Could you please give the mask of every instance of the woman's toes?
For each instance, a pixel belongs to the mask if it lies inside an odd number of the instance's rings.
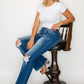
[[[47,61],[41,69],[40,73],[41,72],[43,74],[47,71],[46,67],[46,63],[47,64],[51,63],[47,60]]]
[[[45,73],[47,69],[46,70],[46,66],[44,66],[42,67],[40,72],[43,74]]]

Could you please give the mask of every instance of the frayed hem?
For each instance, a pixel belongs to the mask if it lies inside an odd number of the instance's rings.
[[[34,70],[38,71],[41,70],[41,69],[45,64],[48,60],[46,58],[46,60],[42,66],[37,69]]]

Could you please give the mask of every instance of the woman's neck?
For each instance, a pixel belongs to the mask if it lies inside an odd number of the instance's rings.
[[[52,5],[55,1],[51,0],[47,0],[47,2],[46,6],[48,6]]]
[[[51,0],[48,0],[46,5],[51,5],[56,1]]]

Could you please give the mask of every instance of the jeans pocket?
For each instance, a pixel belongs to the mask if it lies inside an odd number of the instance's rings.
[[[55,31],[51,29],[43,27],[39,32],[39,33],[44,34],[52,35],[56,35],[59,31],[58,29]]]
[[[50,29],[49,31],[48,29],[48,34],[55,35],[60,32],[58,31],[60,30],[53,31],[55,30]]]

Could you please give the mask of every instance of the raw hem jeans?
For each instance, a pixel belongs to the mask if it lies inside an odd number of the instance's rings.
[[[42,27],[40,31],[35,35],[34,44],[32,48],[31,49],[27,49],[27,44],[31,37],[31,35],[26,36],[17,38],[20,39],[21,43],[22,44],[17,47],[17,44],[16,47],[21,51],[22,55],[27,59],[25,61],[23,58],[23,63],[21,67],[21,69],[19,75],[15,84],[27,84],[28,80],[33,68],[37,71],[40,69],[41,69],[42,66],[46,63],[47,59],[48,58],[45,58],[42,54],[49,50],[51,48],[59,42],[61,41],[61,36],[58,29],[55,31],[51,29],[44,27]],[[27,54],[29,57],[26,57],[23,55]]]

